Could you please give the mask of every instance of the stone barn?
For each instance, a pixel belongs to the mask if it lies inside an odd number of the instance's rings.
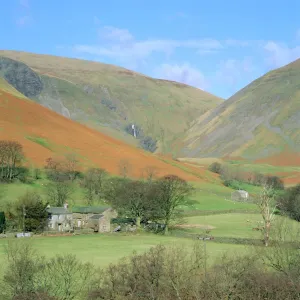
[[[112,208],[108,207],[94,207],[73,207],[72,211],[73,213],[73,218],[75,229],[92,229],[96,232],[110,232],[111,230],[110,223],[112,218],[116,218],[117,214]]]
[[[243,190],[237,190],[233,192],[232,193],[231,197],[232,201],[245,202],[249,201],[249,193],[247,191]]]

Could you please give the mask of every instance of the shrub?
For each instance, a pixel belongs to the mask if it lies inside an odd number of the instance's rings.
[[[278,200],[278,204],[279,208],[291,218],[299,222],[300,222],[300,184],[298,184],[298,185],[294,187],[288,188],[285,192]]]
[[[218,163],[219,162],[215,162],[211,164],[208,169],[210,169],[208,170],[214,173],[220,174],[222,169],[222,164]]]
[[[140,140],[140,146],[145,150],[151,152],[155,152],[155,151],[157,148],[157,143],[152,137],[148,136],[144,137]]]
[[[240,182],[236,180],[225,180],[224,183],[224,185],[233,189],[238,190],[239,190],[241,186],[241,182]]]
[[[5,215],[3,211],[2,213],[0,210],[0,233],[4,232],[6,223]]]
[[[272,186],[274,189],[279,190],[283,190],[284,188],[284,184],[283,182],[279,177],[275,176],[266,176],[266,180],[265,181],[268,186]]]

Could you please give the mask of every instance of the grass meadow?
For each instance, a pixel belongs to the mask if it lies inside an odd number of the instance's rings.
[[[38,252],[47,257],[60,253],[69,253],[74,254],[83,261],[88,261],[99,267],[105,267],[135,252],[141,253],[158,244],[169,244],[184,245],[191,248],[197,235],[201,235],[206,227],[210,227],[210,234],[217,239],[206,242],[209,261],[213,261],[226,253],[233,255],[238,252],[247,251],[248,247],[242,240],[247,239],[262,240],[261,233],[253,230],[263,218],[257,213],[256,205],[248,203],[242,203],[231,201],[231,194],[233,190],[219,183],[206,183],[194,183],[195,192],[191,199],[192,203],[182,208],[186,214],[184,220],[180,226],[173,229],[169,236],[146,233],[138,233],[128,234],[122,233],[100,234],[92,234],[73,236],[54,236],[50,237],[40,236],[31,238],[30,241]],[[45,186],[48,181],[43,178],[31,184],[14,183],[14,184],[0,186],[4,190],[0,204],[13,201],[29,190],[37,190],[43,197],[47,197]],[[74,184],[73,191],[69,205],[86,205],[83,191],[79,186]],[[0,239],[0,262],[1,266],[6,263],[5,247],[8,239]],[[261,188],[250,186],[242,186],[252,194],[257,194]],[[275,216],[279,221],[281,217]],[[237,243],[234,239],[242,241]],[[97,205],[102,203],[94,203]],[[223,238],[222,242],[218,242]]]

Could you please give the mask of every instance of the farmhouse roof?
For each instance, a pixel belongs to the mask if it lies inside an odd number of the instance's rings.
[[[67,209],[63,207],[51,207],[47,208],[48,213],[53,214],[51,215],[56,215],[71,214],[71,212]]]
[[[85,207],[75,206],[72,208],[72,212],[75,213],[80,213],[84,214],[85,213],[89,213],[100,214],[107,210],[111,208],[112,207],[106,206],[89,206]]]
[[[97,214],[92,216],[89,218],[94,220],[95,218],[95,220],[100,219],[105,215],[99,214]]]

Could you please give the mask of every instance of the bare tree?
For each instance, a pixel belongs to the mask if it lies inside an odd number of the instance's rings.
[[[13,297],[26,294],[33,293],[39,279],[36,275],[37,272],[41,263],[41,259],[34,250],[30,242],[26,240],[18,240],[16,241],[8,241],[8,245],[6,249],[8,262],[8,266],[4,274],[4,281],[7,285],[9,294]]]
[[[128,160],[124,159],[120,160],[118,167],[119,165],[119,173],[123,178],[127,178],[131,170],[131,166]]]
[[[263,228],[264,239],[264,243],[266,247],[269,245],[270,235],[271,225],[275,215],[274,213],[276,208],[275,198],[275,194],[274,190],[271,186],[265,185],[264,185],[262,190],[257,200],[256,199],[256,203],[260,211],[261,217],[262,215],[264,225]]]
[[[65,160],[64,164],[65,166],[66,172],[68,175],[70,180],[73,181],[75,180],[77,172],[78,172],[79,167],[79,163],[78,156],[74,153],[67,153],[65,156]]]
[[[52,182],[47,185],[46,191],[48,200],[51,205],[56,205],[54,206],[62,207],[67,200],[68,200],[72,193],[72,188],[69,182],[62,182],[58,181],[56,182]]]
[[[95,197],[98,197],[99,201],[104,195],[104,185],[105,185],[108,173],[104,169],[98,168],[89,168],[85,174],[82,184],[85,189],[86,198],[88,203],[88,205],[92,205],[93,202]]]
[[[89,290],[93,287],[98,285],[99,279],[96,273],[96,269],[89,263],[82,263],[73,255],[68,254],[58,255],[50,259],[40,256],[33,248],[29,240],[18,240],[16,241],[9,241],[7,249],[8,266],[4,272],[4,281],[6,292],[3,288],[0,291],[1,300],[5,294],[6,299],[21,300],[71,300],[86,299]]]
[[[64,169],[63,161],[61,159],[55,158],[49,157],[51,158],[46,159],[46,163],[45,168],[46,173],[49,179],[53,181],[65,181],[69,179]]]
[[[17,168],[21,163],[24,158],[23,148],[21,144],[19,142],[2,140],[1,142],[0,140],[0,162],[1,174],[1,178],[7,180],[11,180],[17,176],[18,176]]]
[[[156,167],[152,166],[148,166],[143,169],[142,170],[142,177],[143,177],[149,182],[151,182],[157,177],[158,173],[158,169]]]
[[[97,277],[95,272],[95,268],[89,263],[81,263],[74,255],[68,254],[63,254],[61,255],[57,255],[46,262],[44,267],[41,273],[41,277],[43,280],[42,285],[47,292],[54,296],[58,299],[68,300],[79,299],[86,299],[86,295],[91,287],[95,285],[97,286]]]

